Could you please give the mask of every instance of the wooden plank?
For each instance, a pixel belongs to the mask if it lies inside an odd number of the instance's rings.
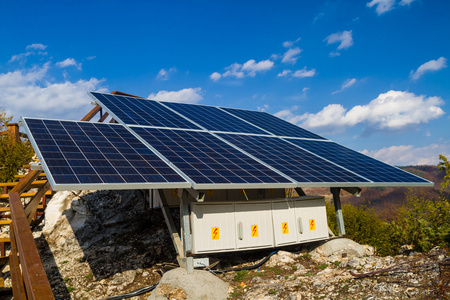
[[[40,187],[46,183],[48,181],[46,180],[35,180],[30,184],[29,188],[36,188]],[[0,187],[14,187],[20,182],[8,182],[6,183],[0,183]]]
[[[23,279],[19,263],[18,254],[16,245],[15,241],[15,237],[13,228],[11,228],[11,237],[14,241],[11,246],[11,252],[9,257],[10,269],[10,273],[13,293],[14,299],[26,300],[26,296],[25,291]]]
[[[22,178],[27,176],[27,174],[23,174],[25,175],[14,175],[15,178]],[[46,174],[42,172],[43,173],[39,173],[37,177],[45,177],[46,175]],[[29,171],[32,172],[39,172],[39,170],[35,170],[33,171]]]
[[[5,225],[7,225],[11,224],[12,220],[0,220],[0,226]]]
[[[109,115],[108,112],[105,112],[99,120],[98,122],[104,122],[105,120],[108,116]]]
[[[10,243],[10,238],[0,238],[0,243]]]
[[[41,199],[47,191],[51,188],[49,182],[47,182],[36,194],[27,204],[24,209],[29,224],[31,224],[31,222],[37,210],[39,202],[41,201]]]
[[[55,300],[50,285],[41,260],[24,211],[20,197],[18,193],[13,192],[9,194],[10,198],[9,197],[12,219],[12,230],[14,230],[15,238],[18,252],[23,273],[23,277],[28,298],[31,299],[50,299]]]
[[[139,96],[137,96],[133,95],[118,91],[114,91],[109,94],[117,95],[126,96],[138,98],[145,99],[147,99]]]
[[[24,176],[23,177],[19,182],[11,191],[11,192],[15,192],[19,194],[23,193],[24,191],[28,189],[28,187],[41,173],[40,171],[36,170],[31,170]]]
[[[100,111],[101,107],[102,106],[97,105],[84,117],[83,117],[81,121],[89,121]]]
[[[21,193],[20,196],[22,198],[34,197],[37,193],[35,192],[28,192],[26,193]],[[0,194],[0,200],[7,200],[9,198],[8,194]],[[47,191],[46,190],[45,195],[52,195],[56,192],[51,191]],[[41,197],[43,196],[42,194]]]

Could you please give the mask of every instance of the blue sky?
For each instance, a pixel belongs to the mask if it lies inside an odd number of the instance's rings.
[[[354,149],[394,165],[437,164],[439,154],[450,155],[450,71],[448,67],[450,56],[450,2],[421,0],[381,0],[341,1],[84,1],[11,1],[0,1],[0,106],[17,119],[22,116],[80,120],[91,108],[91,100],[85,92],[95,90],[106,92],[117,90],[154,99],[267,111]]]

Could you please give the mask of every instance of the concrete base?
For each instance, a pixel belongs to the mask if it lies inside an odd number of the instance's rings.
[[[338,239],[334,239],[327,242],[321,246],[324,255],[327,256],[336,255],[340,255],[343,253],[347,253],[348,255],[360,257],[364,256],[365,252],[364,247],[357,243],[349,239],[345,238]]]
[[[184,299],[200,300],[219,299],[227,299],[228,295],[229,285],[218,278],[209,272],[205,271],[195,270],[189,275],[186,270],[181,268],[177,268],[164,274],[158,286],[152,293],[148,300]]]

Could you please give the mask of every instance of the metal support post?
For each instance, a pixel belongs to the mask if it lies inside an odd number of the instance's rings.
[[[193,257],[187,255],[191,255],[191,237],[190,222],[189,207],[189,203],[188,199],[189,195],[188,191],[184,190],[179,190],[180,204],[180,216],[181,230],[183,249],[184,258],[183,262],[184,266],[181,267],[185,267],[188,273],[193,273],[194,269],[193,264]]]
[[[171,236],[174,247],[179,257],[184,255],[184,253],[182,243],[177,229],[176,228],[174,221],[170,212],[168,204],[163,191],[162,190],[158,190],[161,202],[161,208],[167,225]]]
[[[306,195],[302,188],[298,187],[296,189],[295,187],[296,193],[297,191],[298,196],[303,197],[301,196],[306,196]]]
[[[336,188],[332,187],[334,188],[330,188],[330,190],[333,195],[333,200],[335,208],[336,216],[338,231],[338,235],[341,236],[345,235],[345,228],[343,216],[341,207],[340,198],[340,192],[341,188]]]

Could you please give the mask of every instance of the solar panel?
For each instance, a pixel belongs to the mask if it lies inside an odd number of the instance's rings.
[[[140,98],[99,93],[95,92],[89,93],[98,101],[100,105],[106,109],[116,120],[122,123],[132,125],[139,125],[160,127],[194,129],[201,129],[191,122],[163,106],[159,102]]]
[[[296,186],[290,180],[255,160],[216,137],[207,132],[197,131],[176,130],[136,127],[130,127],[149,144],[157,150],[183,172],[192,179],[195,188],[230,188],[262,188]]]
[[[286,139],[302,148],[312,152],[322,157],[346,168],[376,183],[395,183],[395,185],[403,185],[400,183],[424,183],[428,185],[430,182],[424,179],[397,168],[345,147],[334,142],[319,141],[295,139]]]
[[[114,189],[151,188],[190,187],[189,183],[140,141],[122,125],[97,123],[21,118],[34,148],[40,159],[44,168],[54,190],[89,189]]]
[[[315,139],[326,139],[311,132],[293,124],[265,112],[253,111],[230,108],[222,108],[222,109],[235,115],[265,130],[277,136],[284,136],[304,138]]]
[[[212,131],[232,132],[241,133],[267,134],[269,133],[260,129],[247,122],[243,121],[228,113],[216,107],[208,106],[187,104],[167,102],[163,102],[163,104],[171,108],[202,126],[206,129]]]
[[[298,181],[299,186],[341,186],[354,186],[363,183],[368,183],[368,181],[360,176],[333,164],[306,151],[300,149],[294,145],[288,143],[277,137],[263,136],[257,136],[234,134],[217,134],[221,137],[269,165],[281,171],[281,172]]]

